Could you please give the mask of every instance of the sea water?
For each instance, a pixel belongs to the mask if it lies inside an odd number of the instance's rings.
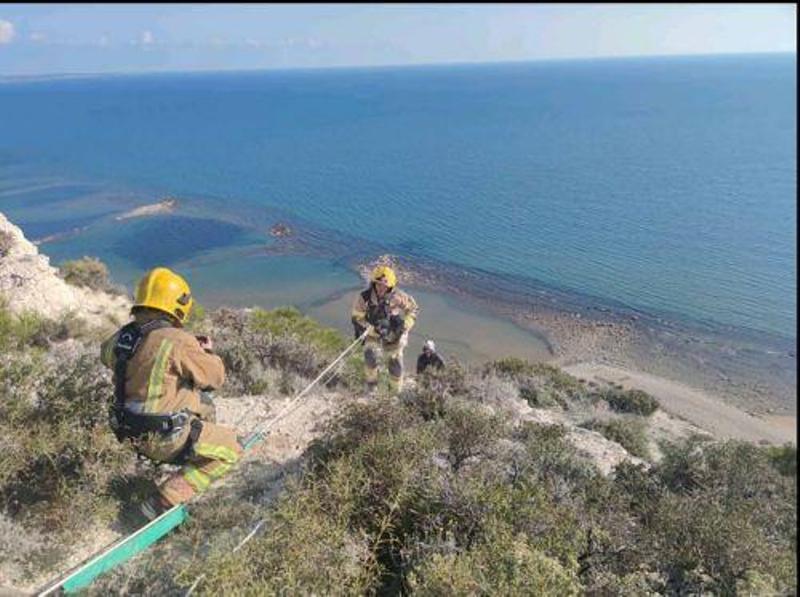
[[[676,318],[764,332],[791,339],[796,337],[796,57],[789,54],[536,62],[508,64],[87,77],[71,80],[4,81],[0,86],[0,209],[32,238],[45,239],[39,248],[56,262],[96,254],[110,266],[114,279],[129,286],[147,268],[160,263],[187,272],[201,301],[209,305],[297,304],[345,327],[350,313],[343,303],[362,283],[347,265],[357,258],[389,253],[437,264],[445,271],[464,269],[503,277],[522,288],[532,283]],[[286,221],[298,236],[312,239],[313,250],[274,252],[269,226]],[[169,195],[179,199],[175,214],[118,220],[119,214]],[[470,310],[430,295],[426,299],[438,319]],[[458,327],[480,329],[486,322],[471,315]],[[346,309],[337,320],[325,304]],[[454,351],[460,335],[449,332]]]

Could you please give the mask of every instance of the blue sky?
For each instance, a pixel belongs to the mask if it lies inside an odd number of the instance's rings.
[[[537,4],[509,4],[107,4],[0,4],[0,75],[199,70],[222,70],[509,61],[618,56],[771,52],[796,52],[796,5],[790,4]]]

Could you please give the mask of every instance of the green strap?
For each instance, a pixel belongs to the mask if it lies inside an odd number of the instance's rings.
[[[188,513],[184,505],[180,504],[175,506],[136,532],[109,546],[89,561],[57,581],[37,594],[39,597],[54,594],[60,589],[67,594],[74,593],[89,586],[96,577],[124,562],[146,549],[187,519]]]
[[[175,506],[136,532],[108,546],[88,561],[81,564],[37,593],[38,597],[55,594],[60,589],[69,594],[74,593],[89,586],[97,577],[145,550],[187,519],[189,514],[184,503]],[[247,437],[243,442],[243,449],[247,451],[264,439],[266,434],[258,432]]]

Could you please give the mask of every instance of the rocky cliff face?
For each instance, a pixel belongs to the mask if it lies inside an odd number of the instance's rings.
[[[70,312],[83,319],[91,326],[117,325],[127,320],[131,303],[127,297],[117,296],[67,284],[59,275],[58,269],[50,265],[48,257],[39,253],[38,248],[26,239],[21,229],[0,213],[0,298],[13,313],[34,312],[44,317],[55,319]]]

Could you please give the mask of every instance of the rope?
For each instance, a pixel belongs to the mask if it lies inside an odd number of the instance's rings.
[[[266,519],[260,519],[250,532],[234,547],[231,553],[235,553],[254,536],[262,526],[266,523]],[[207,577],[205,572],[198,577],[190,587],[185,594],[185,597],[189,597],[194,591],[203,579]]]
[[[368,329],[355,340],[333,361],[309,384],[286,405],[262,430],[263,423],[259,423],[249,434],[250,438],[261,431],[266,431],[276,423],[287,415],[292,406],[312,388],[318,383],[320,379],[342,360],[355,346],[365,338],[369,331]],[[332,376],[328,379],[332,379],[333,375]]]
[[[368,331],[366,331],[352,343],[308,385],[296,396],[286,406],[274,419],[265,425],[259,424],[249,437],[253,438],[256,434],[268,429],[288,414],[292,406],[302,397],[344,358],[367,335]],[[250,540],[260,529],[266,523],[266,519],[261,519],[233,550],[234,553]],[[62,576],[55,582],[48,585],[42,592],[38,592],[39,597],[47,595],[60,588],[68,577]],[[84,569],[92,560],[114,548],[120,541],[107,546],[80,564],[76,571]],[[162,517],[180,507],[193,502],[201,495],[197,494],[184,504],[176,505],[162,515]],[[205,576],[203,573],[193,584],[186,594],[190,595]],[[76,572],[69,571],[70,577]]]
[[[327,367],[309,384],[296,396],[291,400],[277,416],[266,424],[260,424],[250,433],[250,437],[256,434],[267,430],[288,414],[291,407],[303,396],[329,371],[338,363],[360,342],[365,338],[369,331],[367,330],[355,340]],[[253,527],[250,531],[237,545],[232,551],[232,554],[236,552],[254,537],[263,525],[266,524],[266,519],[262,517]],[[185,594],[185,597],[191,596],[202,580],[207,576],[204,572],[192,584]]]

